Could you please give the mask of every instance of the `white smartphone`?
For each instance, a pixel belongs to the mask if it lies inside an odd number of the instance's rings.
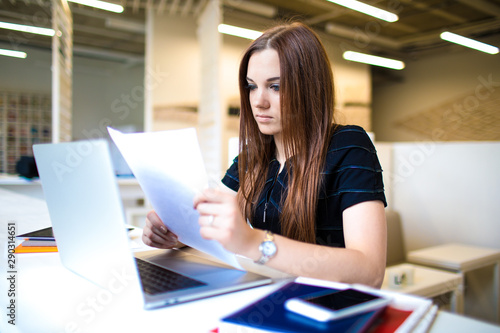
[[[285,302],[285,308],[290,311],[321,322],[326,322],[332,320],[343,318],[356,314],[371,311],[385,307],[390,303],[390,299],[354,289],[346,289],[344,290],[321,292],[308,295],[304,297],[291,298]]]

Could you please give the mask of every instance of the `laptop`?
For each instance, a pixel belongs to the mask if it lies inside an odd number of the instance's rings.
[[[90,140],[61,143],[33,145],[33,150],[52,224],[53,231],[62,263],[68,269],[86,279],[104,288],[110,289],[115,288],[118,282],[139,289],[143,296],[145,309],[150,309],[167,306],[271,283],[271,279],[254,273],[238,270],[224,264],[214,262],[180,249],[134,252],[131,247],[118,186],[109,152],[109,143],[105,140]]]

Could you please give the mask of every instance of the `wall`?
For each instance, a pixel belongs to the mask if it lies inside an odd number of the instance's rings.
[[[373,111],[374,131],[378,140],[385,141],[446,140],[482,140],[488,130],[500,133],[500,118],[497,111],[500,106],[500,55],[492,55],[457,46],[440,55],[421,57],[407,60],[405,69],[401,71],[393,71],[392,75],[399,79],[376,83],[373,87]],[[456,128],[464,134],[471,131],[467,136],[443,135]],[[490,42],[496,45],[500,44],[497,39]],[[490,136],[490,139],[498,140],[499,137]],[[420,131],[411,130],[412,125]],[[470,127],[478,123],[474,129]]]
[[[143,127],[144,72],[143,63],[133,66],[115,62],[75,57],[73,64],[74,71],[73,76],[73,139],[81,139],[102,137],[105,132],[105,125],[111,125],[120,127],[129,126],[141,131]],[[51,52],[37,49],[27,49],[28,57],[24,59],[18,59],[1,56],[0,61],[1,74],[0,88],[16,91],[45,92],[51,93]]]
[[[152,44],[153,49],[152,60],[153,61],[152,68],[159,72],[164,73],[162,79],[154,88],[152,92],[153,100],[153,107],[166,106],[196,106],[199,98],[200,64],[200,53],[196,38],[196,22],[194,18],[182,18],[158,15],[154,15],[153,39]]]
[[[500,232],[498,222],[500,211],[497,202],[500,197],[500,149],[500,141],[487,141],[477,142],[477,138],[447,142],[447,131],[459,126],[472,127],[473,121],[482,116],[484,125],[476,130],[485,134],[491,126],[500,126],[496,97],[500,91],[500,55],[491,55],[457,46],[446,53],[407,61],[407,68],[395,74],[402,79],[373,84],[373,110],[374,130],[381,158],[393,164],[385,168],[385,182],[389,197],[390,208],[397,210],[402,216],[408,250],[454,241],[499,248]],[[401,121],[409,117],[422,125],[433,124],[427,131],[430,136],[401,125]],[[441,105],[449,110],[433,119],[433,112],[440,113],[441,109],[435,105]],[[496,115],[481,113],[487,105],[493,105],[492,110]],[[468,102],[478,107],[468,109]],[[427,118],[427,123],[420,118]]]
[[[472,245],[499,248],[500,240],[500,208],[498,201],[500,194],[500,142],[405,142],[407,143],[377,144],[377,148],[384,172],[384,181],[388,195],[388,207],[401,213],[407,251],[452,242],[464,243]]]
[[[74,63],[73,92],[73,139],[83,139],[107,136],[106,126],[125,127],[139,131],[143,131],[144,121],[144,80],[145,72],[143,63],[128,65],[121,63],[91,59],[75,58]]]
[[[29,54],[26,59],[22,59],[0,56],[0,66],[1,70],[0,81],[0,88],[7,90],[51,93],[51,52],[44,51],[36,49],[30,49],[25,51]],[[5,45],[0,45],[0,48],[10,48]]]
[[[171,17],[164,15],[154,15],[153,58],[154,65],[157,70],[167,73],[167,77],[153,92],[153,102],[155,107],[190,105],[196,107],[199,97],[199,87],[197,86],[200,76],[199,72],[200,54],[196,33],[196,20],[192,18]],[[368,104],[371,99],[371,76],[369,66],[345,61],[342,57],[342,53],[338,40],[325,34],[320,34],[333,66],[338,100],[340,107],[346,102],[358,101]],[[237,83],[237,72],[240,59],[245,49],[251,42],[250,40],[224,35],[223,40],[223,47],[221,56],[222,70],[221,76],[224,96],[232,105],[239,104],[239,95]]]

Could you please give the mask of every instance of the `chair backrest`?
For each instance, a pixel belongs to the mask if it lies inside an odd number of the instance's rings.
[[[406,258],[406,252],[403,235],[401,219],[399,213],[395,211],[390,210],[386,210],[387,228],[387,266],[391,266],[405,262]]]

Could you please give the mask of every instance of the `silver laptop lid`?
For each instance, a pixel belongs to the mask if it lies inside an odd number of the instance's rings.
[[[57,241],[62,264],[68,269],[106,289],[113,290],[118,282],[127,286],[127,290],[143,299],[147,309],[174,304],[269,283],[271,279],[255,274],[217,265],[183,251],[149,251],[136,255],[160,266],[202,282],[203,286],[174,290],[155,295],[143,294],[137,269],[129,246],[121,200],[109,153],[108,143],[103,140],[34,145],[33,149],[52,223],[54,235]]]
[[[108,141],[103,140],[82,141],[52,144],[34,144],[33,149],[41,181],[61,259],[64,266],[75,273],[105,288],[119,276],[127,276],[128,281],[140,288],[137,272],[129,246],[122,205],[109,153]]]

